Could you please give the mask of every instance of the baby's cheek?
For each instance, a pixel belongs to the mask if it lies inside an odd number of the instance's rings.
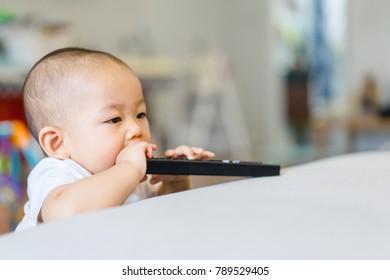
[[[106,163],[107,166],[108,164],[108,167],[115,165],[116,161],[117,158],[120,153],[123,149],[125,147],[121,146],[117,146],[112,148],[106,153],[106,155],[104,159]]]
[[[115,164],[116,156],[112,156],[114,155],[111,153],[102,153],[98,151],[96,152],[100,154],[89,162],[91,169],[89,169],[91,173],[95,174],[103,171],[111,167]]]

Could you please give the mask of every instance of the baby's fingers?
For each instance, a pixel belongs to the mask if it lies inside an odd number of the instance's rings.
[[[176,158],[180,157],[185,156],[189,159],[200,159],[211,158],[215,156],[214,152],[206,151],[202,148],[198,147],[190,147],[185,145],[181,145],[175,149],[170,149],[166,151],[165,156],[166,157]]]
[[[165,157],[172,158],[177,158],[185,156],[189,159],[193,159],[193,153],[191,148],[187,146],[183,145],[182,145],[174,149],[170,149],[165,152]]]
[[[197,157],[196,158],[200,159],[204,159],[211,158],[215,157],[215,153],[214,153],[210,151],[204,151],[200,154],[195,156]]]
[[[155,175],[152,175],[149,181],[152,185],[156,184],[161,181],[160,175],[159,175],[153,174]]]
[[[147,158],[153,158],[153,151],[157,149],[157,146],[154,144],[148,144],[146,148],[145,155],[146,153]]]
[[[213,152],[207,151],[202,148],[197,147],[193,147],[191,148],[192,152],[192,155],[194,159],[203,159],[212,158],[216,155]]]

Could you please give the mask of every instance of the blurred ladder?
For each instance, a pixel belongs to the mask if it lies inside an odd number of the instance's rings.
[[[226,56],[220,52],[214,52],[209,54],[200,60],[200,65],[198,82],[195,88],[196,94],[193,109],[192,116],[189,127],[189,142],[208,149],[218,146],[219,149],[223,143],[213,143],[213,131],[216,125],[222,124],[225,133],[218,135],[217,139],[222,139],[226,140],[229,154],[234,159],[247,160],[251,160],[251,145],[248,131],[240,104],[240,100],[235,85],[230,67]]]

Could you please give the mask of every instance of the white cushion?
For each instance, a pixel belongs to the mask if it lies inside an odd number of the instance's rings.
[[[16,234],[8,234],[0,237],[0,259],[7,259],[390,259],[390,152],[367,152],[336,157],[284,169],[281,176],[246,179],[149,199],[130,205],[89,213],[47,224]]]

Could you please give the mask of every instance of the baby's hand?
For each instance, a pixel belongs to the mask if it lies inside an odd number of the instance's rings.
[[[135,164],[139,169],[143,176],[142,182],[146,179],[146,174],[145,176],[147,166],[146,165],[146,158],[152,158],[153,156],[153,151],[157,149],[156,145],[148,143],[143,141],[144,142],[140,142],[130,145],[126,146],[118,155],[116,159],[116,163],[126,162],[130,162]]]
[[[164,183],[158,190],[158,194],[166,194],[189,189],[191,188],[189,176],[160,175],[153,175],[149,183],[155,184],[161,181]],[[164,156],[167,158],[178,158],[185,157],[189,159],[205,159],[212,158],[216,155],[212,152],[208,151],[198,147],[190,147],[185,145],[181,145],[175,149],[170,149],[165,152]]]

